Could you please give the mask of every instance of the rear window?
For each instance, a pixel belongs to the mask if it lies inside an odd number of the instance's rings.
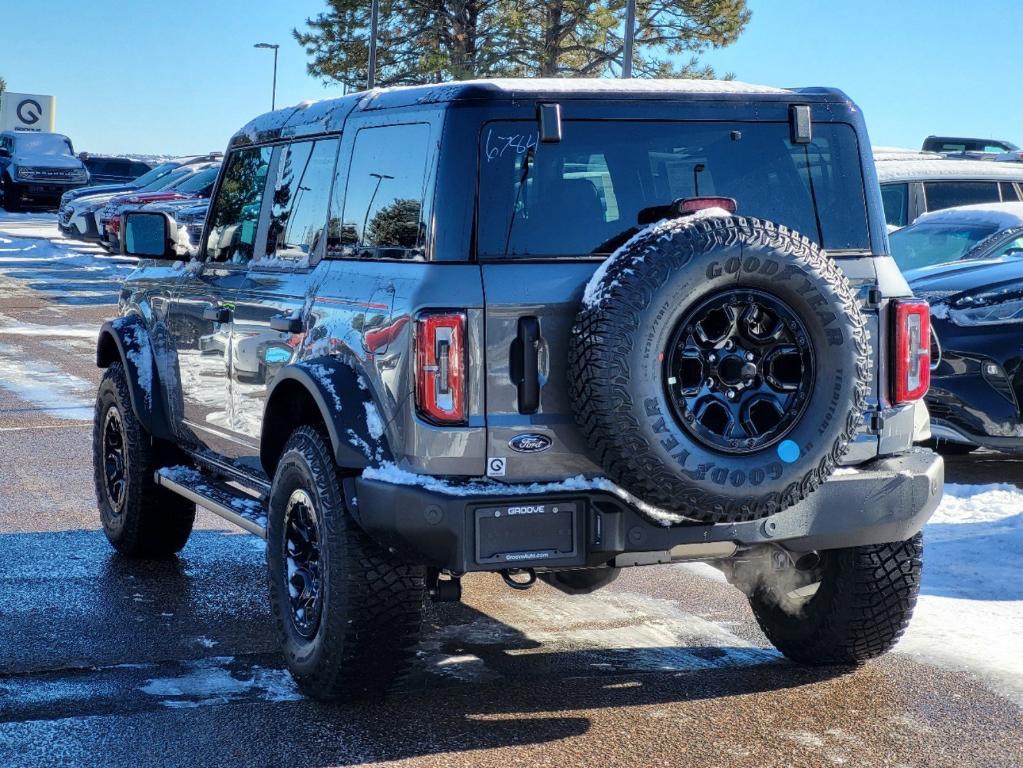
[[[698,196],[724,196],[736,199],[739,213],[764,218],[789,226],[830,249],[869,249],[866,209],[856,136],[850,125],[816,124],[811,145],[791,144],[789,123],[565,121],[561,143],[540,144],[534,121],[497,121],[484,126],[480,142],[478,254],[481,258],[602,256],[610,253],[639,229],[639,213],[647,208],[666,205],[677,199]]]

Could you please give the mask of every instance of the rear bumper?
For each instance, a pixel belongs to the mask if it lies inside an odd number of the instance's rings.
[[[731,548],[776,543],[794,551],[821,550],[905,540],[920,530],[940,502],[944,478],[942,458],[929,451],[920,451],[876,461],[851,473],[834,476],[802,503],[765,519],[735,524],[661,526],[649,520],[613,493],[595,490],[528,495],[454,495],[413,485],[399,485],[372,479],[357,479],[347,487],[356,518],[371,537],[411,562],[462,572],[500,570],[506,568],[566,568],[606,565],[634,565],[729,556]],[[492,525],[494,510],[503,511],[509,528],[509,549],[495,557],[494,540],[501,535]],[[560,521],[550,520],[551,514],[562,514]],[[517,515],[515,524],[508,521],[508,515]]]

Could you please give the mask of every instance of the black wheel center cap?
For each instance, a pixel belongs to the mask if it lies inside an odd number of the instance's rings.
[[[745,359],[741,356],[735,355],[726,357],[718,364],[717,369],[718,376],[722,383],[729,385],[736,385],[749,382],[758,374],[758,366],[753,362]]]

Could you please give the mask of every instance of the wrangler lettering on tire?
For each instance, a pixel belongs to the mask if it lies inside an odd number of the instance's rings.
[[[570,386],[577,420],[596,458],[613,481],[648,503],[704,522],[731,522],[761,518],[797,503],[829,477],[861,423],[872,372],[865,320],[847,280],[833,260],[808,238],[779,225],[746,216],[666,220],[629,242],[596,274],[574,325],[570,359]]]

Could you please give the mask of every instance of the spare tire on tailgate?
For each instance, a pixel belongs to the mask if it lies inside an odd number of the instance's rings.
[[[747,217],[699,215],[666,221],[640,232],[605,261],[589,282],[573,331],[569,372],[575,416],[596,458],[611,480],[644,502],[703,522],[736,522],[764,517],[794,504],[818,487],[832,473],[860,424],[869,389],[871,360],[865,321],[849,283],[834,261],[806,237],[777,224]]]

